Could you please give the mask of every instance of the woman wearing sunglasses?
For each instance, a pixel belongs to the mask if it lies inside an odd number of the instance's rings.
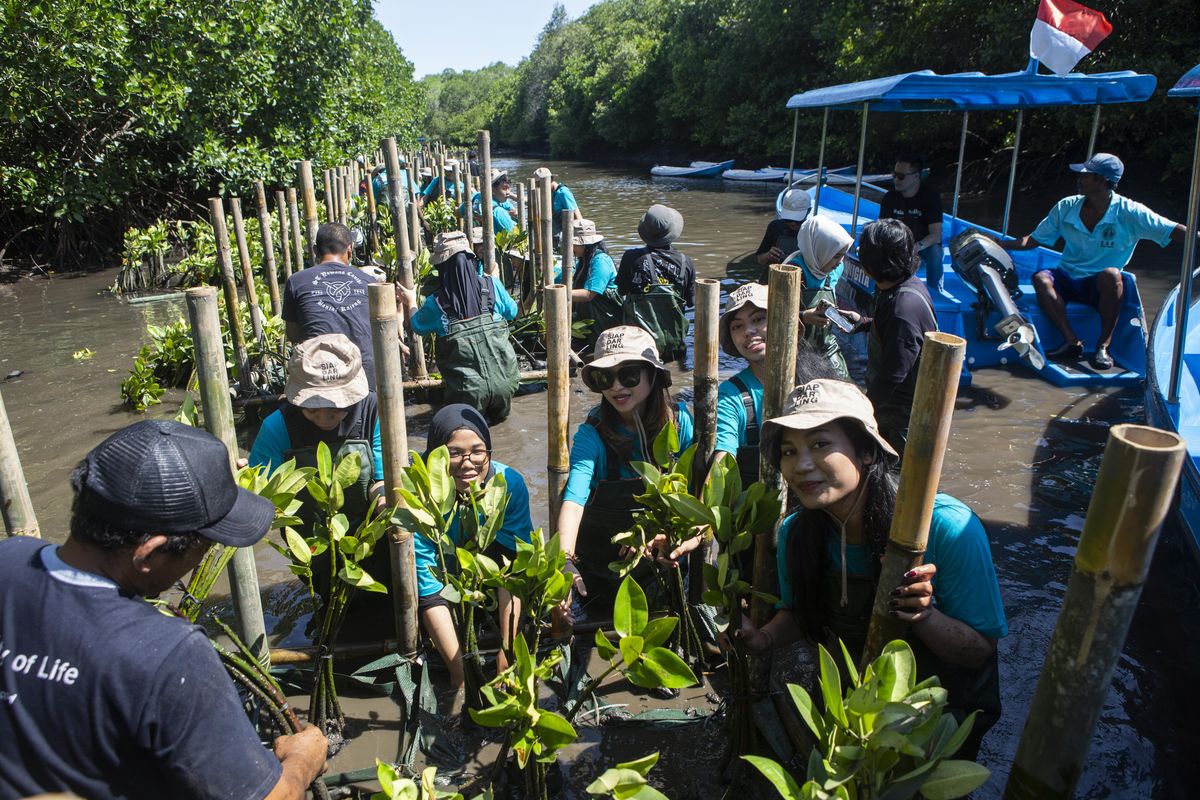
[[[879,431],[870,401],[855,385],[839,380],[815,380],[794,390],[784,415],[765,422],[762,447],[803,507],[781,524],[778,540],[779,612],[760,630],[745,622],[738,633],[750,650],[761,651],[807,638],[837,652],[839,637],[852,655],[863,652],[883,556],[895,508],[897,485],[891,467],[899,457]],[[996,644],[1008,631],[987,534],[979,518],[962,502],[940,493],[935,500],[924,563],[907,573],[899,586],[889,587],[891,615],[909,625],[907,639],[914,649],[920,679],[936,674],[949,694],[949,710],[961,721],[970,711],[981,710],[959,757],[974,758],[982,736],[1000,715]]]
[[[485,553],[499,564],[516,558],[516,540],[530,541],[532,527],[528,491],[522,475],[514,469],[492,458],[490,428],[478,410],[463,404],[453,404],[440,409],[431,420],[424,458],[443,445],[448,449],[450,473],[458,492],[465,493],[471,484],[485,486],[497,475],[502,475],[509,493],[503,521],[495,540]],[[424,628],[449,669],[452,687],[456,690],[452,713],[461,711],[464,680],[462,653],[448,603],[441,595],[443,584],[440,579],[437,544],[418,534],[414,539],[418,592],[418,606]],[[503,646],[498,654],[498,671],[508,667],[505,655],[520,616],[520,602],[506,591],[500,590],[498,612]],[[461,543],[463,534],[456,519],[449,534],[454,541]],[[447,562],[447,569],[456,566]]]
[[[618,326],[605,331],[597,340],[595,359],[581,370],[584,383],[602,397],[577,430],[572,445],[569,476],[558,518],[559,544],[568,559],[567,570],[573,574],[575,592],[596,614],[609,619],[620,577],[607,566],[622,557],[622,548],[611,542],[612,535],[629,529],[638,504],[634,497],[644,492],[642,480],[630,466],[631,461],[649,461],[654,438],[670,420],[677,424],[681,450],[691,445],[693,434],[692,416],[685,403],[674,406],[668,390],[671,378],[656,348],[653,335],[634,326]],[[569,621],[576,621],[564,603]]]

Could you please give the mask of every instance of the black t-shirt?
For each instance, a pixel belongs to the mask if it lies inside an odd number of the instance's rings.
[[[673,286],[686,307],[694,306],[695,280],[695,268],[690,258],[672,247],[662,248],[647,247],[624,250],[617,272],[616,283],[620,295],[641,294],[648,285],[667,282]]]
[[[896,397],[910,402],[910,374],[915,368],[923,346],[925,333],[938,330],[928,290],[918,277],[910,276],[907,280],[886,290],[876,290],[874,316],[870,321],[871,335],[878,338],[879,357],[868,371],[873,374],[867,388],[868,395],[877,408],[881,403]]]
[[[280,408],[292,449],[316,448],[323,441],[335,454],[340,446],[349,439],[372,441],[378,418],[377,395],[373,391],[359,402],[349,407],[346,417],[333,429],[325,430],[312,423],[305,417],[301,408],[287,401]]]
[[[942,205],[940,195],[930,186],[922,184],[914,196],[906,197],[894,189],[887,192],[881,202],[879,218],[892,218],[900,220],[912,231],[914,237],[918,242],[929,234],[929,225],[942,222]]]
[[[57,556],[57,548],[36,539],[17,537],[0,542],[0,799],[18,798],[41,793],[70,792],[90,800],[186,798],[262,800],[282,774],[279,761],[263,746],[243,710],[232,683],[201,628],[162,613],[141,598],[123,594],[107,579],[67,567]]]
[[[287,281],[282,298],[282,319],[299,324],[302,331],[301,342],[322,334],[342,333],[358,346],[362,355],[362,365],[371,388],[375,389],[375,378],[369,308],[368,286],[374,281],[359,269],[336,262],[326,262],[294,273]]]
[[[771,248],[776,246],[781,237],[790,237],[795,240],[796,232],[789,227],[788,220],[780,219],[775,219],[770,222],[767,227],[763,238],[755,254],[758,255],[768,252]],[[785,256],[789,254],[785,252]]]

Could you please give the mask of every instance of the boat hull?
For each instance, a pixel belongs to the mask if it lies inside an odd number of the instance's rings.
[[[1146,387],[1146,411],[1148,423],[1155,427],[1177,433],[1185,439],[1188,448],[1173,509],[1175,518],[1187,541],[1194,556],[1200,560],[1200,304],[1192,306],[1183,348],[1184,352],[1178,404],[1168,403],[1171,360],[1176,331],[1175,315],[1180,293],[1177,286],[1168,296],[1159,310],[1151,330]]]
[[[688,167],[668,166],[656,166],[651,169],[651,175],[661,177],[715,178],[733,167],[734,161],[729,160],[722,162],[693,162]]]
[[[1010,349],[1000,350],[1001,341],[993,332],[1000,315],[993,311],[982,321],[974,308],[977,299],[974,289],[955,273],[944,250],[944,293],[930,292],[942,331],[966,338],[967,347],[964,371],[968,373],[979,369],[1019,363],[1030,372],[1058,386],[1139,386],[1146,379],[1146,325],[1135,275],[1124,272],[1125,294],[1110,352],[1118,366],[1109,370],[1097,370],[1084,360],[1069,364],[1049,363],[1041,370],[1035,369]],[[1036,347],[1043,353],[1061,344],[1061,336],[1038,305],[1031,281],[1033,273],[1057,266],[1062,254],[1047,248],[1041,248],[1011,253],[1018,272],[1021,294],[1016,301],[1018,309],[1037,331]],[[860,198],[857,231],[850,231],[853,209],[853,194],[828,186],[822,188],[820,213],[828,214],[856,238],[866,224],[876,219],[879,212],[878,203]],[[1075,331],[1089,344],[1099,337],[1099,316],[1093,308],[1072,302],[1068,307],[1068,319]],[[969,222],[943,215],[943,237],[947,242],[965,230],[977,230],[998,238],[998,232]],[[844,275],[867,291],[874,291],[870,279],[860,271],[848,269]]]

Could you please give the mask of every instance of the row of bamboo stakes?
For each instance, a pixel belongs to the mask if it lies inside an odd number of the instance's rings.
[[[1076,553],[1072,575],[1005,792],[1012,799],[1068,797],[1073,793],[1174,492],[1187,447],[1178,435],[1138,424],[1112,427]],[[862,663],[870,662],[888,641],[904,634],[887,613],[887,589],[924,556],[966,341],[947,333],[926,334],[894,518]],[[569,468],[571,223],[563,217],[563,283],[553,283],[550,178],[545,172],[532,185],[518,184],[519,216],[524,226],[535,220],[535,256],[542,275],[546,321],[549,512],[552,534]],[[391,284],[372,284],[369,299],[387,493],[395,498],[408,453],[401,357],[396,344],[402,332]],[[186,290],[206,428],[228,446],[233,469],[237,450],[215,287]],[[768,366],[763,401],[764,419],[781,414],[794,382],[802,288],[800,269],[776,264],[769,271]],[[694,369],[698,478],[711,462],[715,444],[719,282],[703,278],[697,282]],[[398,651],[414,658],[418,649],[417,601],[412,533],[395,527],[388,536]],[[3,400],[0,395],[0,506],[8,535],[40,535]],[[239,632],[265,664],[270,657],[252,548],[240,548],[230,565],[230,581]],[[412,259],[420,239],[414,203],[404,203],[395,139],[382,141],[401,283],[412,286]],[[284,276],[305,265],[295,188],[275,192]],[[221,198],[209,200],[228,310],[236,309],[238,298]],[[231,198],[230,205],[255,336],[263,320],[254,293],[239,198]],[[317,209],[310,161],[298,164],[299,201],[303,203],[307,252],[311,253],[317,225]],[[359,181],[356,162],[326,173],[328,218],[347,212],[336,194]],[[268,288],[275,276],[270,215],[264,187],[255,187]],[[765,536],[757,544],[753,585],[775,585],[773,541]],[[490,179],[479,180],[488,269],[495,269]],[[236,313],[228,314],[239,368],[246,367],[245,344]],[[490,176],[490,136],[481,130],[478,139],[482,176]],[[753,623],[763,625],[770,609],[756,598],[750,611]],[[781,489],[781,476],[765,462],[760,467],[764,482]],[[470,171],[453,167],[438,171],[469,187]],[[272,311],[278,313],[278,284],[271,293]],[[766,674],[770,661],[762,658],[755,668]],[[417,186],[410,158],[409,187]]]

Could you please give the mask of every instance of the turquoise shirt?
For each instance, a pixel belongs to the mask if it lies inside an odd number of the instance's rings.
[[[591,424],[580,424],[574,437],[570,454],[570,470],[563,498],[582,506],[586,504],[596,486],[605,476],[607,471],[606,450],[599,433]],[[681,401],[677,406],[677,424],[681,452],[693,443],[693,421],[690,407]],[[632,431],[625,431],[633,442],[631,461],[646,461],[636,436]],[[623,478],[639,477],[627,462],[620,465],[619,476]],[[589,411],[589,418],[598,413],[598,406]]]
[[[441,181],[440,177],[434,177],[421,193],[422,197],[428,200],[437,198]],[[446,194],[447,198],[457,198],[460,194],[461,184],[451,182],[447,183]]]
[[[739,448],[746,444],[746,432],[749,421],[739,388],[730,380],[726,380],[719,384],[716,413],[716,450],[736,455]],[[751,396],[755,413],[761,432],[762,420],[763,385],[747,366],[735,376],[743,381]]]
[[[845,267],[843,262],[839,262],[837,266],[832,270],[828,274],[824,279],[817,279],[799,254],[797,254],[789,263],[800,266],[804,277],[804,286],[807,288],[816,288],[827,282],[828,288],[835,289],[840,279],[844,272]]]
[[[264,420],[254,441],[248,460],[250,466],[265,466],[269,471],[286,462],[285,454],[292,448],[289,434],[281,410],[277,409]],[[373,472],[373,480],[380,481],[384,479],[380,429],[377,419],[372,438],[372,449],[374,465]]]
[[[1061,238],[1065,243],[1059,267],[1075,278],[1088,277],[1109,268],[1123,269],[1129,262],[1139,241],[1145,238],[1165,247],[1177,224],[1146,207],[1114,192],[1108,210],[1090,232],[1079,217],[1085,198],[1081,195],[1064,198],[1055,205],[1033,232],[1032,238],[1050,248]]]
[[[587,279],[582,288],[601,296],[610,288],[616,289],[616,268],[612,259],[609,255],[597,249],[594,253],[591,261]],[[561,275],[561,261],[555,265]]]
[[[516,229],[517,224],[513,217],[517,214],[516,207],[512,200],[507,200],[503,203],[498,203],[493,197],[492,208],[495,231],[510,231]],[[481,212],[482,196],[480,192],[476,192],[472,198],[473,213],[476,218]],[[459,216],[465,216],[465,203],[459,207]]]
[[[560,184],[558,188],[554,193],[552,199],[552,209],[556,216],[564,211],[573,210],[577,209],[579,206],[573,194],[569,188],[564,185]]]
[[[531,519],[528,489],[523,476],[514,469],[494,459],[492,463],[495,473],[503,475],[506,482],[508,495],[503,524],[496,536],[496,541],[508,551],[516,552],[516,538],[529,543],[533,527]],[[437,545],[422,535],[418,534],[413,537],[419,598],[438,594],[444,586],[439,578]],[[455,543],[461,545],[463,538],[457,518],[452,523],[449,534]],[[447,568],[456,569],[456,563],[448,563]]]
[[[923,562],[937,565],[937,573],[933,581],[935,605],[941,612],[968,625],[984,636],[997,639],[1007,636],[1008,630],[986,531],[978,517],[962,502],[950,496],[940,493],[936,495],[927,548]],[[794,608],[787,543],[797,514],[822,512],[801,511],[785,519],[779,530],[777,557],[780,588],[780,608]],[[847,573],[858,576],[873,576],[867,545],[847,546]],[[841,569],[839,537],[831,525],[825,544],[826,554],[833,569]]]
[[[442,309],[435,294],[428,297],[409,322],[413,332],[419,335],[434,333],[445,336],[449,333],[450,320]],[[519,308],[497,276],[491,276],[494,299],[493,319],[514,320]]]

